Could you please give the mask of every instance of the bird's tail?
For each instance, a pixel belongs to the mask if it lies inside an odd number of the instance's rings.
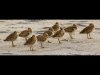
[[[26,43],[23,45],[28,45]]]
[[[6,39],[3,41],[8,41]]]
[[[82,34],[84,32],[82,31],[79,33]]]

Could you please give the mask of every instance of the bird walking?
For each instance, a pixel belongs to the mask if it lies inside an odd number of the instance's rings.
[[[14,42],[17,38],[18,37],[17,32],[18,31],[15,31],[8,36],[6,38],[4,41],[11,41],[12,43],[12,47],[15,47]]]
[[[93,30],[94,28],[94,24],[92,23],[90,23],[89,26],[88,26],[81,31],[80,34],[87,34],[87,38],[89,39],[93,39],[92,38],[90,34]]]

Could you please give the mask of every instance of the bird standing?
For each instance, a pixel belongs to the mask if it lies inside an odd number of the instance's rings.
[[[47,33],[49,38],[54,35],[54,31],[53,28],[48,28],[50,29],[46,31],[43,33]],[[48,43],[51,43],[49,40]]]
[[[60,27],[58,22],[56,22],[52,27],[55,33],[59,30],[60,30]]]
[[[7,37],[6,38],[4,41],[11,41],[12,43],[12,47],[15,47],[14,42],[17,38],[18,37],[17,32],[18,31],[15,31],[12,33]]]
[[[41,46],[41,48],[45,48],[43,46],[43,41],[44,43],[47,39],[48,38],[48,34],[47,33],[43,33],[43,35],[38,35],[37,37],[37,41],[40,42]]]
[[[87,38],[90,39],[92,39],[90,35],[90,34],[93,30],[94,28],[94,24],[92,23],[90,23],[89,26],[88,26],[81,31],[80,34],[87,34]]]
[[[60,45],[61,43],[60,38],[64,36],[65,32],[63,28],[59,28],[61,29],[55,33],[52,37],[55,38],[57,38]]]
[[[71,39],[73,39],[72,35],[73,31],[74,33],[76,29],[77,31],[77,27],[74,23],[73,25],[68,27],[64,29],[66,33],[67,32],[68,33]]]
[[[26,30],[22,31],[19,35],[19,37],[21,37],[25,38],[26,42],[28,37],[32,32],[32,30],[33,29],[29,28]]]
[[[28,45],[30,47],[30,51],[33,51],[33,49],[34,51],[33,46],[36,42],[36,40],[37,40],[35,35],[32,36],[32,37],[28,39],[24,45]]]

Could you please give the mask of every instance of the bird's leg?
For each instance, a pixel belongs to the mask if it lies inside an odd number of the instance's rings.
[[[41,46],[42,48],[42,42],[40,42]]]
[[[16,47],[15,46],[13,42],[12,40],[12,47]]]
[[[87,38],[89,39],[93,39],[90,37],[90,34],[87,34]]]
[[[30,46],[30,52],[32,49],[31,44]]]
[[[69,33],[70,38],[73,39],[72,34],[73,33]]]
[[[89,39],[92,39],[90,35],[90,32],[89,35]]]
[[[41,48],[44,48],[42,42],[40,42],[41,44]]]
[[[60,45],[61,43],[61,42],[58,37],[58,41]]]
[[[89,38],[87,33],[87,35],[88,40]]]
[[[31,46],[31,50],[29,51],[33,51],[34,50],[32,44]]]
[[[51,43],[53,42],[50,42],[48,39],[48,43]]]
[[[25,37],[26,42],[27,41],[27,37]]]

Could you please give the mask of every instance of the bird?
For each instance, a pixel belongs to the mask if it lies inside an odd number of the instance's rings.
[[[63,28],[60,27],[60,30],[55,33],[52,37],[55,38],[57,38],[60,45],[61,43],[60,38],[64,36],[65,32]]]
[[[90,34],[93,30],[94,28],[94,24],[92,23],[90,23],[89,26],[85,27],[80,33],[81,34],[87,34],[87,38],[90,39],[92,39],[90,35]]]
[[[12,43],[12,47],[15,47],[14,42],[17,38],[18,37],[17,32],[18,31],[15,31],[8,36],[6,38],[4,41],[11,41]]]
[[[54,35],[54,31],[52,27],[51,27],[46,31],[43,33],[47,33],[49,38],[53,35]],[[49,40],[48,43],[51,43]]]
[[[61,29],[60,28],[60,27],[58,22],[56,22],[52,27],[55,32],[56,32]]]
[[[21,34],[20,32],[19,37],[21,37],[25,38],[26,42],[28,37],[32,32],[32,29],[30,28],[26,29],[28,30],[21,31]]]
[[[28,45],[30,47],[30,51],[31,51],[35,50],[33,49],[33,45],[36,43],[37,39],[35,35],[31,35],[33,36],[31,37],[26,41],[24,45]]]
[[[72,35],[73,31],[74,33],[76,29],[77,31],[77,27],[76,24],[73,24],[73,25],[66,28],[64,28],[65,32],[67,32],[69,35],[71,39],[73,39]]]
[[[41,48],[45,48],[43,46],[43,42],[45,42],[47,40],[48,36],[48,34],[46,33],[41,34],[43,35],[38,35],[37,37],[37,41],[40,42],[41,46]]]

